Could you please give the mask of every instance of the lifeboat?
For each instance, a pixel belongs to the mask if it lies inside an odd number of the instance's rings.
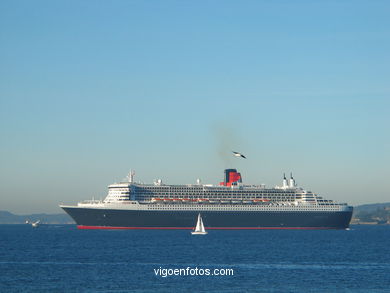
[[[151,202],[160,202],[164,200],[160,198],[159,198],[153,198],[152,197]]]
[[[253,200],[253,202],[268,202],[271,200],[265,199],[257,199]]]
[[[209,199],[198,199],[199,202],[205,202],[209,201]]]

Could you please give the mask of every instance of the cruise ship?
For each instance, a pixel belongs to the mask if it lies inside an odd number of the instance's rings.
[[[74,219],[79,229],[191,229],[195,226],[198,215],[202,217],[206,229],[347,229],[351,219],[353,208],[345,203],[338,203],[332,200],[326,199],[308,190],[298,187],[291,173],[289,180],[284,176],[281,187],[268,188],[264,185],[249,185],[243,184],[242,175],[235,169],[225,169],[224,174],[224,180],[217,185],[202,184],[198,178],[196,184],[180,185],[164,184],[161,179],[157,180],[152,184],[138,183],[134,181],[135,172],[130,172],[125,181],[108,185],[108,194],[104,200],[91,200],[81,202],[74,206],[61,204],[60,207]]]

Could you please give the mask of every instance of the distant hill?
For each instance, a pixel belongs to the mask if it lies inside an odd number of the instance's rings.
[[[66,214],[46,214],[42,213],[40,214],[18,215],[11,213],[7,211],[0,211],[0,224],[22,224],[26,222],[26,220],[33,221],[35,221],[40,220],[42,224],[74,224],[74,222],[72,218]]]
[[[354,207],[353,217],[351,223],[354,224],[390,224],[390,202],[386,203],[367,204]]]
[[[366,204],[353,207],[355,208],[353,209],[357,212],[371,212],[375,211],[379,209],[382,209],[386,207],[390,207],[390,202],[386,202],[388,203],[382,203]]]

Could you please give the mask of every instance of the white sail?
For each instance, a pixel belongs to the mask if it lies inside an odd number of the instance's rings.
[[[202,220],[200,214],[198,214],[198,217],[196,226],[195,231],[197,232],[202,231],[202,227],[204,229]]]
[[[201,232],[205,232],[205,230],[202,218],[200,216],[199,214],[199,216],[200,222],[199,220],[200,224],[199,227],[200,225],[199,231]]]
[[[191,234],[196,235],[204,235],[208,233],[205,230],[203,222],[201,217],[199,213],[198,216],[198,218],[197,223],[195,229]]]

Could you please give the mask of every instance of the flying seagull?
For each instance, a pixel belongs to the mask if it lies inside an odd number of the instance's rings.
[[[242,154],[238,152],[232,151],[235,157],[241,157],[246,159],[246,157]]]

